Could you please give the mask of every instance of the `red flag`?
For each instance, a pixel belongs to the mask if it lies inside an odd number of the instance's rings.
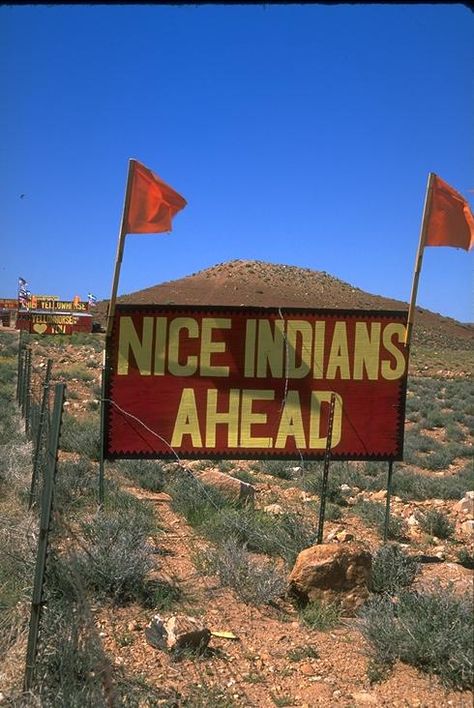
[[[131,160],[130,193],[128,207],[124,220],[125,228],[125,233],[160,233],[172,230],[172,219],[176,213],[185,207],[187,203],[185,199],[176,192],[157,175],[136,160]]]
[[[424,246],[451,246],[469,250],[474,244],[474,219],[468,203],[460,194],[435,174],[432,185],[431,204],[427,220],[425,241]]]

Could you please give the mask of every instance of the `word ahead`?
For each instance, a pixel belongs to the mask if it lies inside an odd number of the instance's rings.
[[[112,333],[106,348],[105,456],[109,459],[134,458],[217,458],[322,459],[326,448],[331,394],[336,394],[330,453],[334,459],[365,459],[396,460],[402,458],[407,368],[404,340],[406,312],[206,307],[117,305]]]

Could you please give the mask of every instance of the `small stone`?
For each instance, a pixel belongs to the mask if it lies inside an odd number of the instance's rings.
[[[141,626],[137,620],[133,620],[128,623],[127,627],[129,631],[137,631],[141,629]]]
[[[271,514],[275,516],[281,515],[285,514],[285,511],[282,506],[276,503],[272,504],[271,504],[264,507],[264,512]]]

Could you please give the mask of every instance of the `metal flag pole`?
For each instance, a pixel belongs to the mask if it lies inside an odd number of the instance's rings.
[[[102,508],[104,501],[104,468],[105,464],[104,453],[105,446],[104,442],[105,420],[105,391],[106,369],[106,353],[108,349],[112,330],[120,273],[125,241],[127,217],[130,200],[132,180],[136,160],[129,159],[126,189],[119,232],[113,279],[110,299],[107,312],[106,333],[105,348],[103,352],[101,379],[100,420],[100,449],[99,464],[98,495],[99,508]]]
[[[130,158],[129,164],[126,189],[120,227],[117,248],[111,294],[108,308],[106,334],[106,341],[110,336],[112,328],[113,319],[115,308],[121,266],[124,248],[126,231],[126,219],[128,212],[131,191],[132,179],[136,160]]]
[[[409,309],[408,313],[405,340],[405,347],[409,351],[413,326],[419,280],[420,276],[425,245],[428,220],[431,208],[431,196],[433,184],[436,175],[430,171],[428,178],[423,211],[418,248],[416,256]]]

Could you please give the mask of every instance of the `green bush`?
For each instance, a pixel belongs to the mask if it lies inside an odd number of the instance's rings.
[[[411,558],[396,544],[387,544],[379,549],[373,557],[372,566],[372,590],[377,593],[397,594],[402,588],[410,586],[419,571],[419,566],[415,560]]]
[[[384,533],[386,508],[384,504],[370,501],[362,501],[353,506],[353,511],[367,524],[375,527],[382,537]],[[391,540],[401,540],[405,538],[408,530],[406,523],[403,519],[391,513],[389,519],[387,534],[387,538]]]
[[[311,629],[321,631],[326,631],[337,626],[340,621],[341,611],[337,604],[333,603],[325,603],[315,600],[306,605],[299,613],[300,621]]]
[[[313,543],[316,534],[314,528],[309,526],[299,515],[289,513],[277,516],[270,515],[262,511],[242,508],[244,509],[226,509],[210,515],[202,525],[201,530],[206,536],[216,542],[232,537],[252,551],[273,556],[278,555],[286,560],[289,564],[293,564],[299,552]]]
[[[60,449],[67,452],[75,452],[80,454],[93,460],[99,460],[100,456],[100,447],[99,422],[95,416],[93,419],[80,420],[69,414],[65,413],[62,418],[62,422],[60,440]]]
[[[430,535],[442,539],[448,539],[454,534],[454,525],[449,520],[445,513],[432,509],[417,515],[418,520],[421,530]]]
[[[259,471],[283,480],[289,480],[293,479],[294,475],[291,468],[295,466],[295,462],[289,461],[280,461],[267,460],[255,464]]]
[[[214,488],[206,486],[201,483],[191,474],[184,471],[180,471],[174,476],[171,482],[167,485],[167,489],[172,497],[172,505],[174,510],[183,515],[192,526],[198,527],[204,524],[218,511],[223,508],[227,508],[231,509],[234,505],[219,492]]]
[[[421,593],[403,591],[394,603],[388,596],[375,597],[368,602],[361,612],[361,631],[371,647],[372,659],[379,664],[392,665],[397,658],[428,673],[438,674],[445,685],[459,690],[468,689],[473,686],[474,645],[472,641],[474,629],[474,617],[472,611],[472,600],[470,596],[459,597],[448,590],[439,589],[431,592]]]
[[[459,550],[457,555],[459,563],[463,566],[469,569],[474,569],[474,555],[470,553],[467,548],[463,548]]]
[[[84,365],[80,364],[75,364],[65,369],[55,370],[55,378],[65,382],[70,381],[75,379],[81,381],[86,382],[90,382],[94,380],[94,376]]]
[[[62,511],[72,507],[81,507],[96,500],[98,491],[98,471],[88,458],[81,457],[78,461],[62,461],[58,464],[56,476],[54,499],[55,510]]]
[[[120,462],[119,467],[120,471],[128,477],[132,481],[144,489],[155,492],[159,492],[163,490],[165,483],[165,473],[162,465],[159,461],[139,460],[128,460]]]
[[[81,523],[81,531],[86,545],[78,550],[78,565],[80,574],[86,587],[100,597],[107,597],[119,604],[135,599],[139,599],[147,595],[146,576],[154,565],[153,550],[146,541],[152,529],[143,515],[101,513],[91,521]]]
[[[195,559],[197,565],[204,573],[218,576],[222,584],[233,588],[239,597],[246,602],[256,605],[271,604],[284,594],[286,587],[286,577],[272,564],[268,562],[264,563],[253,560],[248,552],[237,539],[229,537],[216,548],[198,552]]]
[[[436,498],[441,499],[459,499],[463,497],[466,492],[474,487],[474,472],[471,465],[467,465],[454,475],[442,477],[432,477],[426,474],[424,475],[414,472],[408,468],[395,470],[393,477],[392,492],[404,500],[424,500]]]

